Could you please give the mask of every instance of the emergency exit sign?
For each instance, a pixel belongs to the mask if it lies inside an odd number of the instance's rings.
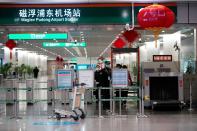
[[[86,47],[87,46],[86,42],[63,42],[57,43],[49,42],[45,42],[41,45],[44,47]]]

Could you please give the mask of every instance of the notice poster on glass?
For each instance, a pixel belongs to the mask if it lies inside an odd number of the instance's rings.
[[[115,87],[127,87],[128,85],[128,70],[124,69],[113,69],[112,74],[112,86]]]
[[[85,83],[86,85],[84,86],[89,88],[94,87],[94,70],[80,70],[78,71],[79,85],[81,83]]]
[[[57,81],[57,87],[60,89],[66,89],[74,87],[73,86],[73,82],[72,78],[73,74],[72,76],[73,70],[68,70],[60,69],[56,71]]]

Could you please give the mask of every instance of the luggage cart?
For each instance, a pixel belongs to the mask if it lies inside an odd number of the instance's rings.
[[[87,84],[84,83],[79,84],[75,85],[73,91],[72,89],[73,94],[72,109],[72,111],[63,110],[59,109],[55,109],[54,112],[55,116],[57,120],[61,120],[61,118],[72,118],[76,121],[80,120],[79,119],[79,118],[84,119],[86,116],[83,109],[81,108],[82,104],[81,101],[82,103],[82,99],[84,96],[85,90],[84,86]]]

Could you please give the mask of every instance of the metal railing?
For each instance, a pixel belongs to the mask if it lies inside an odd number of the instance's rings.
[[[13,118],[19,119],[19,108],[19,102],[34,103],[43,102],[47,102],[48,104],[52,104],[52,109],[53,111],[56,107],[56,102],[61,101],[60,98],[56,98],[58,97],[58,92],[60,93],[63,91],[69,92],[73,89],[58,90],[60,89],[56,87],[55,80],[51,80],[40,82],[33,80],[35,79],[26,80],[25,83],[25,87],[19,87],[20,80],[19,82],[16,78],[11,80],[5,80],[3,85],[1,85],[0,89],[0,93],[2,93],[5,97],[0,99],[0,104],[3,104],[6,108],[5,104],[13,104],[14,112],[12,119]],[[143,88],[139,88],[138,86],[132,86],[130,87],[124,87],[126,88],[118,87],[97,87],[87,88],[85,89],[93,94],[93,90],[98,90],[98,99],[96,99],[92,97],[91,98],[93,102],[98,102],[98,117],[102,117],[102,103],[107,101],[110,102],[110,115],[118,115],[115,113],[116,107],[116,103],[119,102],[119,111],[118,116],[122,116],[122,101],[131,101],[138,102],[138,117],[146,116],[144,115],[143,94]],[[46,99],[34,98],[33,96],[33,92],[35,91],[46,91],[47,93],[47,97]],[[26,91],[26,93],[30,93],[31,98],[30,99],[26,97],[26,99],[19,99],[18,94],[19,91]],[[123,91],[121,90],[126,90],[134,92],[137,95],[133,96],[123,97],[121,93]],[[109,90],[110,94],[110,98],[103,98],[102,95],[102,90]],[[85,107],[84,107],[87,111],[88,98],[84,98]],[[45,86],[47,87],[36,87],[38,83],[48,84]],[[115,96],[115,92],[118,92],[119,96]],[[52,114],[47,114],[50,115],[54,115]]]

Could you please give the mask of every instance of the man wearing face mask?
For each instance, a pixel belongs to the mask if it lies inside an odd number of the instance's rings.
[[[99,87],[100,85],[100,74],[99,76],[100,72],[100,66],[98,64],[96,67],[95,74],[94,72],[95,78],[94,76],[95,80],[96,87]]]
[[[101,78],[99,77],[101,77],[100,72],[100,66],[98,65],[97,64],[96,69],[94,73],[95,83],[96,87],[100,87],[100,82]],[[98,100],[98,90],[97,88],[94,92],[94,94],[97,100]]]
[[[100,79],[101,77],[100,82],[100,86],[103,87],[110,87],[111,73],[110,63],[109,62],[105,62],[105,66],[102,70],[101,68],[99,75],[100,73]],[[110,90],[108,89],[104,89],[100,91],[102,92],[101,93],[102,99],[110,99]],[[110,108],[110,102],[108,101],[104,101],[102,102],[103,104],[103,109],[105,110],[109,110]]]

